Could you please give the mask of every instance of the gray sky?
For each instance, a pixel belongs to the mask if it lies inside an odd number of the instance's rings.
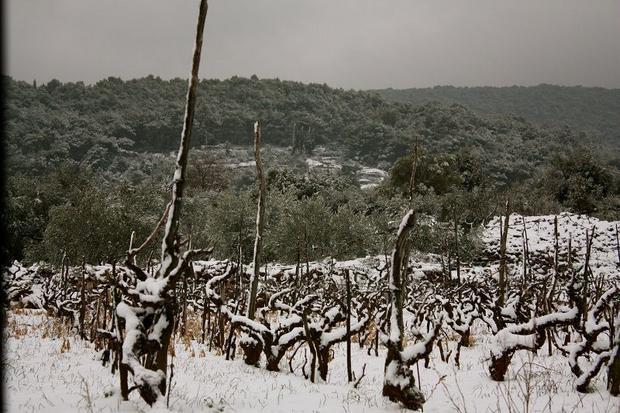
[[[620,88],[620,0],[240,0],[210,0],[200,77],[225,78],[233,75],[266,77],[322,83],[345,88],[422,87],[438,85],[475,86],[533,85],[543,83]],[[110,75],[128,79],[153,74],[163,78],[188,77],[199,0],[10,0],[5,3],[5,32],[8,38],[6,60],[8,74],[18,79],[43,82],[56,78],[60,80],[93,82]]]

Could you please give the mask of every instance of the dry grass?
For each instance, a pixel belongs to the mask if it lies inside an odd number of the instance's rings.
[[[69,337],[73,336],[70,325],[57,317],[52,317],[42,310],[36,310],[16,308],[11,310],[8,314],[5,327],[8,335],[17,338],[21,338],[32,335],[39,335],[43,338],[59,339],[68,340]],[[28,317],[29,321],[27,324],[23,322],[23,317]],[[30,317],[34,315],[37,317]]]
[[[189,340],[197,340],[201,337],[202,331],[202,314],[188,308],[187,311],[187,321],[185,327],[185,332],[184,337],[188,337]]]

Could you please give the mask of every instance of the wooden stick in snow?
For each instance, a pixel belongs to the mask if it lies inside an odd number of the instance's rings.
[[[350,276],[349,269],[345,269],[346,279],[347,308],[346,325],[346,346],[347,368],[347,372],[348,382],[351,382],[353,379],[352,373],[351,358],[351,293]]]
[[[181,211],[187,166],[187,162],[194,116],[197,93],[199,67],[203,40],[203,35],[208,6],[207,0],[201,0],[192,61],[191,77],[189,81],[182,133],[173,180],[172,197],[169,208],[162,246],[162,257],[159,278],[167,277],[177,265],[179,258],[175,245],[175,241],[178,234],[178,229]]]
[[[173,180],[171,199],[162,243],[161,266],[156,276],[158,283],[144,283],[148,276],[134,264],[132,268],[140,278],[145,278],[135,287],[140,289],[140,298],[136,305],[129,305],[124,301],[117,303],[116,314],[128,330],[122,345],[121,378],[121,387],[127,383],[126,376],[122,377],[124,370],[131,372],[138,391],[147,404],[152,405],[166,393],[166,376],[168,365],[168,348],[174,324],[175,309],[176,303],[169,291],[174,287],[179,276],[184,273],[186,264],[197,251],[187,251],[181,254],[179,250],[180,246],[177,241],[187,166],[188,155],[196,101],[198,81],[198,72],[202,47],[204,27],[208,8],[207,0],[201,0],[200,4],[192,62],[191,75],[188,86],[183,127]],[[132,256],[128,255],[127,266],[133,265]],[[123,398],[127,398],[128,390],[121,389]],[[146,355],[146,363],[141,362]],[[146,334],[153,327],[153,332]],[[123,330],[118,328],[119,333]]]
[[[248,318],[253,319],[255,314],[258,284],[260,272],[262,245],[262,241],[264,225],[264,210],[266,186],[260,155],[261,131],[261,126],[260,121],[256,121],[254,125],[254,149],[258,186],[259,193],[258,198],[256,225],[256,234],[253,257],[253,273],[251,279],[251,285],[250,296],[248,302],[248,310],[247,314]]]
[[[507,283],[507,270],[506,253],[508,236],[510,215],[510,205],[509,201],[506,201],[505,216],[505,221],[503,225],[500,243],[500,255],[499,278],[499,289],[498,306],[503,307],[505,300],[506,291]],[[501,216],[500,221],[501,223]]]
[[[411,167],[412,168],[410,178],[408,191],[409,193],[409,201],[412,201],[415,192],[416,186],[416,175],[418,155],[418,139],[416,135],[416,140]]]

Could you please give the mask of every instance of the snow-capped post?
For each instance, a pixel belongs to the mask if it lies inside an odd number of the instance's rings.
[[[133,249],[128,251],[126,263],[135,274],[135,287],[120,281],[119,286],[123,291],[124,299],[116,306],[116,313],[120,321],[124,322],[126,333],[122,345],[122,366],[132,373],[135,386],[146,403],[151,405],[158,401],[166,392],[166,379],[168,351],[176,309],[174,290],[178,278],[185,273],[188,263],[194,254],[208,252],[208,250],[187,250],[181,255],[178,229],[182,206],[188,155],[197,93],[198,75],[204,28],[208,8],[207,0],[201,0],[199,9],[191,71],[191,76],[189,80],[183,126],[173,179],[171,199],[168,209],[162,244],[161,264],[158,273],[152,277],[136,266],[133,260],[137,252]]]
[[[256,121],[254,125],[254,150],[258,187],[258,198],[256,224],[256,235],[253,254],[253,272],[251,278],[251,287],[249,300],[248,302],[247,317],[253,320],[255,315],[257,294],[260,271],[264,223],[265,205],[265,199],[266,185],[260,155],[261,133],[261,125],[260,121]]]
[[[254,150],[258,187],[258,195],[256,225],[256,234],[253,255],[253,271],[250,279],[248,302],[246,315],[249,320],[254,320],[256,311],[256,305],[258,290],[258,284],[260,276],[260,271],[263,237],[265,206],[265,199],[266,185],[260,155],[261,133],[261,125],[260,121],[256,121],[254,125]],[[244,361],[250,365],[257,365],[260,359],[260,355],[263,350],[263,342],[255,339],[244,333],[240,343],[244,354]]]
[[[500,245],[499,281],[498,282],[499,286],[498,307],[504,307],[507,283],[507,271],[506,252],[509,227],[510,213],[510,203],[507,199],[505,209],[505,221],[503,225],[501,236]],[[501,222],[501,216],[500,218],[500,224]]]
[[[402,350],[403,333],[404,329],[403,312],[404,295],[406,291],[402,288],[403,274],[403,269],[406,273],[408,263],[403,259],[408,256],[406,250],[408,247],[408,234],[415,224],[415,215],[413,210],[409,210],[403,219],[399,227],[395,244],[392,254],[391,267],[389,276],[390,306],[390,330],[389,343],[394,344],[399,351]]]

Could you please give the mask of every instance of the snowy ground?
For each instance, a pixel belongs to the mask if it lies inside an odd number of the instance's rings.
[[[381,396],[384,355],[369,356],[354,343],[353,366],[358,378],[365,363],[367,372],[357,389],[346,381],[344,346],[339,347],[331,364],[327,383],[314,384],[304,378],[299,367],[304,358],[294,362],[295,373],[291,374],[287,362],[282,361],[282,372],[276,373],[244,365],[242,360],[226,361],[223,356],[208,352],[205,346],[195,342],[187,343],[177,342],[175,347],[174,370],[170,400],[170,411],[293,412],[369,412],[402,411],[399,407]],[[66,331],[65,327],[37,310],[21,310],[8,313],[8,328],[4,330],[5,350],[3,360],[6,410],[10,412],[134,411],[168,411],[164,405],[149,409],[136,394],[131,394],[129,402],[122,402],[119,395],[117,377],[100,364],[100,352],[95,352],[93,344],[83,341]],[[564,357],[545,357],[542,349],[539,357],[517,352],[506,382],[498,384],[488,378],[486,357],[489,353],[489,336],[478,330],[473,347],[462,350],[460,371],[451,363],[442,363],[436,349],[432,356],[429,370],[420,365],[422,389],[428,399],[423,408],[426,412],[620,412],[620,398],[613,398],[606,392],[602,375],[593,382],[593,392],[582,396],[574,390],[574,380]]]
[[[565,261],[570,240],[573,260],[577,268],[584,263],[587,249],[586,232],[590,236],[594,233],[591,250],[590,267],[595,276],[601,275],[607,277],[619,276],[620,272],[620,254],[618,243],[617,232],[620,225],[620,221],[605,221],[592,217],[564,212],[557,215],[558,239],[558,252],[561,257],[561,261]],[[508,256],[512,258],[518,268],[522,258],[526,238],[530,256],[542,256],[553,257],[555,250],[554,221],[555,215],[537,216],[522,216],[518,214],[511,214],[510,218],[507,251]],[[499,219],[496,217],[486,225],[482,235],[484,245],[489,254],[499,254],[499,234],[500,230]]]

